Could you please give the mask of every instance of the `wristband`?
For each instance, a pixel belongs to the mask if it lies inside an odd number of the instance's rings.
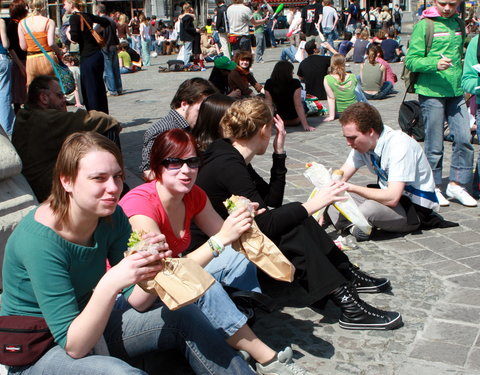
[[[218,257],[224,250],[224,246],[216,237],[212,236],[208,239],[208,245],[209,245],[214,257]]]

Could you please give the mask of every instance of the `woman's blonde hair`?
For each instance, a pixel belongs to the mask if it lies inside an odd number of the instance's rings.
[[[80,160],[91,151],[104,151],[108,152],[114,156],[121,169],[124,176],[124,166],[121,152],[115,143],[106,137],[95,132],[78,132],[72,134],[66,138],[60,150],[54,170],[51,193],[46,202],[50,207],[60,223],[68,222],[70,195],[64,188],[61,181],[61,177],[70,179],[74,183],[78,174]]]
[[[335,74],[339,76],[340,77],[340,81],[344,81],[346,76],[345,63],[345,57],[342,55],[337,53],[332,56],[330,66],[330,74]]]
[[[85,2],[82,0],[65,0],[70,4],[75,8],[76,8],[80,11],[84,11],[83,10],[85,7]]]
[[[119,17],[118,23],[120,24],[124,24],[128,23],[128,19],[127,15],[122,13]]]
[[[187,3],[185,3],[182,8],[183,8],[183,13],[187,13],[190,9],[193,9],[191,4]]]
[[[43,0],[31,0],[29,1],[28,2],[28,7],[31,13],[32,12],[34,14],[38,14],[42,13],[45,9],[45,1]]]
[[[361,31],[360,38],[364,40],[368,40],[369,38],[369,33],[368,29],[365,28]]]
[[[220,123],[224,133],[224,136],[233,139],[240,139],[247,140],[253,137],[259,130],[262,126],[272,121],[273,117],[272,111],[262,98],[249,98],[233,103],[231,106],[226,112]]]

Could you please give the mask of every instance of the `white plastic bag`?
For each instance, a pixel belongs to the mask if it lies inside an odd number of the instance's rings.
[[[357,226],[360,230],[368,235],[372,232],[372,228],[362,213],[353,199],[348,192],[344,192],[348,199],[344,201],[335,202],[333,205],[343,216],[353,224]],[[328,184],[332,180],[331,171],[328,170],[321,164],[314,162],[308,164],[307,168],[303,175],[316,187],[308,199],[310,199],[322,188]],[[321,214],[323,214],[324,208],[314,214],[314,218],[318,220]]]

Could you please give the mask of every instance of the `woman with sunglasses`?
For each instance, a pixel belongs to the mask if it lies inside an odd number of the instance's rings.
[[[246,323],[247,319],[237,308],[219,282],[244,290],[260,291],[255,266],[229,245],[250,227],[253,219],[249,211],[244,208],[236,210],[223,221],[213,208],[204,191],[194,184],[202,161],[198,156],[197,144],[193,136],[180,129],[173,129],[159,135],[154,142],[150,156],[150,167],[155,176],[154,180],[139,186],[125,195],[120,202],[134,230],[150,232],[165,235],[167,244],[175,257],[188,250],[191,237],[190,224],[194,223],[210,237],[206,242],[187,255],[207,270],[218,281],[196,303],[215,328],[223,332],[227,342],[235,349],[247,352],[257,363],[257,373],[294,374],[305,374],[303,370],[291,362],[292,352],[289,347],[278,354],[259,339]]]

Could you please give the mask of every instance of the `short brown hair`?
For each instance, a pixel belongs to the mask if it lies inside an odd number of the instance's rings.
[[[340,124],[344,126],[351,123],[355,123],[359,131],[363,134],[367,133],[371,128],[379,135],[383,132],[384,126],[379,112],[376,108],[369,104],[364,102],[358,102],[349,106],[342,114],[339,119]]]
[[[72,134],[66,138],[59,152],[54,170],[51,193],[46,202],[47,202],[55,215],[57,216],[60,223],[68,222],[70,198],[69,193],[65,191],[60,179],[62,177],[70,178],[74,183],[77,178],[80,160],[89,152],[95,150],[99,150],[109,152],[114,156],[124,175],[124,166],[121,152],[115,143],[106,137],[95,132],[78,132]]]
[[[23,0],[13,0],[9,7],[10,17],[14,20],[18,20],[18,21],[24,18],[28,15],[27,3]]]
[[[180,108],[182,102],[184,101],[190,104],[196,103],[199,99],[209,96],[219,91],[214,87],[212,83],[202,78],[196,77],[185,81],[180,85],[174,97],[171,102],[171,108],[174,109]]]
[[[234,139],[242,139],[247,140],[253,137],[258,132],[261,127],[269,122],[273,119],[273,114],[271,109],[262,98],[250,98],[248,99],[241,100],[232,104],[223,117],[220,123],[224,133],[224,136]]]

